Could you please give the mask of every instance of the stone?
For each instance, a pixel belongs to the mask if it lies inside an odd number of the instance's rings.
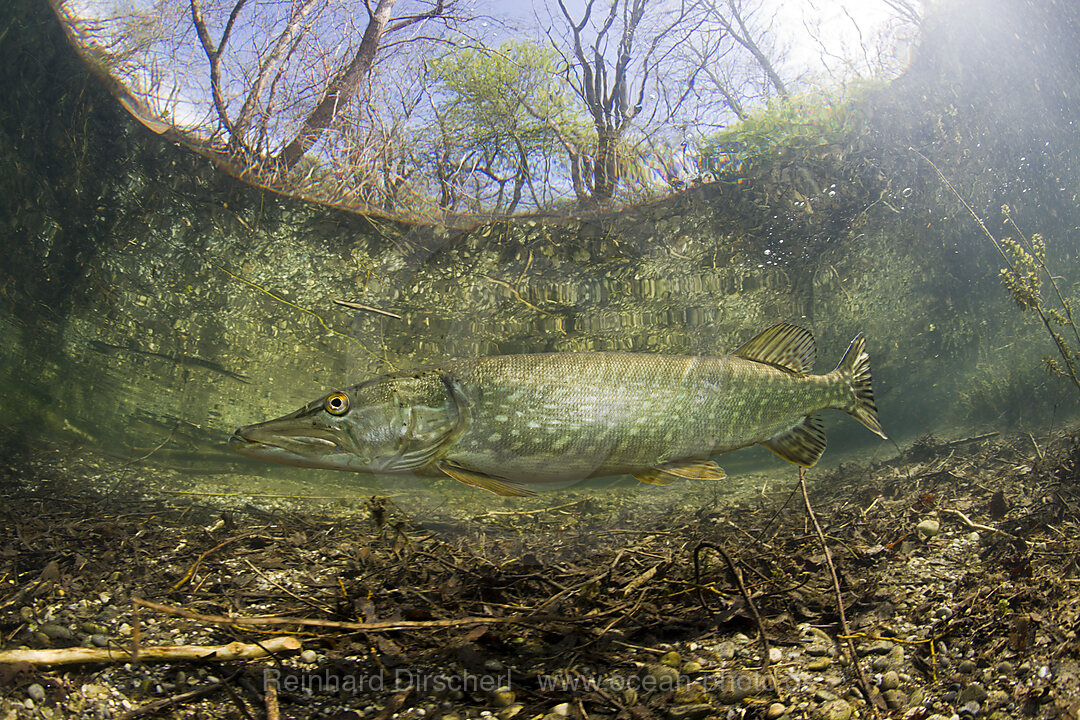
[[[730,660],[734,657],[736,650],[736,646],[734,642],[730,641],[726,641],[721,643],[716,647],[715,652],[719,660]]]
[[[663,665],[674,668],[678,668],[682,663],[680,654],[676,651],[669,651],[660,658],[659,662]]]
[[[812,717],[816,720],[850,720],[854,711],[850,705],[846,700],[838,699],[827,703],[814,710]]]
[[[701,720],[714,712],[714,708],[710,705],[706,704],[694,704],[692,705],[682,705],[671,708],[667,711],[667,716],[668,720]]]
[[[695,661],[689,661],[684,664],[682,668],[682,672],[686,674],[691,674],[700,672],[702,670],[702,666],[699,662]]]
[[[39,630],[53,640],[70,640],[73,636],[72,632],[66,627],[53,623],[46,623],[40,626]]]
[[[569,717],[570,713],[570,704],[565,702],[557,705],[552,708],[550,714],[563,718]]]
[[[308,649],[301,652],[299,657],[300,661],[309,664],[315,663],[318,658],[317,653],[312,650]]]
[[[40,702],[44,700],[46,695],[45,690],[42,685],[35,683],[28,686],[26,690],[28,696],[35,702]]]
[[[908,698],[905,692],[898,689],[891,689],[883,692],[882,696],[887,705],[890,709],[897,709],[905,707],[908,702]]]
[[[895,644],[891,641],[887,640],[877,640],[870,644],[858,648],[859,654],[864,656],[869,655],[883,655],[887,654],[895,648]]]
[[[672,690],[678,686],[680,675],[677,669],[669,666],[657,663],[650,663],[644,667],[640,675],[641,683],[641,689],[646,692],[660,691],[664,692]]]
[[[508,687],[503,686],[497,689],[492,692],[490,698],[493,705],[498,708],[505,708],[514,704],[517,694]]]
[[[715,696],[718,701],[724,704],[734,704],[745,698],[750,697],[769,690],[771,686],[767,678],[754,672],[738,671],[715,677],[711,686],[716,691]]]
[[[815,658],[806,664],[806,668],[807,670],[816,672],[826,670],[831,664],[831,659],[827,657],[823,657],[819,658]]]
[[[884,673],[880,683],[880,688],[884,691],[896,689],[900,687],[900,681],[898,673],[895,671],[891,670]]]
[[[675,691],[672,700],[673,703],[679,705],[693,705],[706,704],[708,701],[708,696],[703,686],[697,682],[678,687]]]
[[[773,647],[769,649],[769,664],[777,664],[783,662],[783,655],[782,651],[778,648]]]
[[[986,700],[988,694],[984,687],[979,683],[973,682],[964,687],[960,692],[958,699],[959,704],[965,704],[969,702],[974,701],[981,704]]]
[[[965,659],[958,664],[957,668],[958,672],[965,674],[971,674],[975,671],[976,667],[975,662],[969,659]]]
[[[788,711],[784,704],[777,702],[773,702],[766,708],[764,716],[767,720],[776,720],[781,717]]]
[[[927,519],[920,522],[916,527],[916,531],[919,536],[926,539],[932,538],[940,533],[940,524],[937,520],[931,519]]]
[[[496,713],[496,717],[500,720],[509,720],[519,714],[524,709],[524,705],[519,703],[515,703],[501,709]]]

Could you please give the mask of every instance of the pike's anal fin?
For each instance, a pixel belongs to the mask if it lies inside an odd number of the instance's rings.
[[[635,478],[642,482],[657,485],[666,485],[680,479],[699,480],[715,480],[727,478],[726,472],[712,460],[698,460],[696,461],[689,461],[666,463],[635,474]]]
[[[811,467],[816,463],[826,448],[826,439],[823,426],[819,418],[814,413],[804,418],[802,422],[790,430],[767,441],[759,443],[787,461],[805,467]]]
[[[437,467],[448,476],[464,484],[490,492],[497,495],[511,497],[531,497],[536,496],[535,492],[508,481],[482,473],[470,470],[443,461],[438,463]]]

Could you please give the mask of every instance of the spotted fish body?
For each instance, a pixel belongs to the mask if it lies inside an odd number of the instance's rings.
[[[810,374],[815,354],[812,335],[797,326],[780,324],[765,331],[728,356],[710,357],[612,353],[561,353],[496,356],[457,361],[381,376],[326,396],[283,418],[239,429],[231,441],[242,454],[290,464],[367,472],[445,475],[504,496],[532,494],[532,489],[561,486],[591,477],[631,474],[646,482],[662,484],[681,478],[704,479],[725,476],[711,457],[759,442],[791,462],[809,466],[818,460],[826,444],[817,411],[828,407],[847,411],[883,438],[872,398],[869,363],[861,335],[855,339],[837,369],[825,375]]]

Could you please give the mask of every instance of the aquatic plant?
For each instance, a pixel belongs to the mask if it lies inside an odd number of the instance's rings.
[[[1056,277],[1046,264],[1046,242],[1041,234],[1035,233],[1028,239],[1013,220],[1009,206],[1005,203],[1000,210],[1020,239],[1007,238],[995,243],[1008,267],[999,271],[1000,280],[1022,311],[1036,313],[1056,347],[1060,360],[1050,355],[1044,356],[1043,361],[1049,372],[1069,379],[1080,393],[1080,380],[1077,369],[1080,364],[1080,332],[1075,321],[1071,301],[1063,295]],[[1052,297],[1045,297],[1043,291],[1044,280],[1052,291]]]
[[[1051,373],[1068,378],[1080,394],[1080,377],[1077,369],[1080,364],[1080,331],[1074,319],[1072,302],[1064,296],[1055,276],[1047,265],[1046,242],[1042,235],[1037,233],[1028,238],[1013,221],[1010,207],[1003,203],[1001,210],[1007,224],[1011,225],[1020,240],[1009,238],[1000,240],[990,232],[985,223],[935,164],[918,150],[908,148],[932,167],[946,186],[962,204],[992,243],[1006,264],[999,272],[999,278],[1021,311],[1036,314],[1056,347],[1061,361],[1051,355],[1043,356],[1044,365]],[[1053,292],[1053,297],[1046,297],[1043,292],[1044,282]]]

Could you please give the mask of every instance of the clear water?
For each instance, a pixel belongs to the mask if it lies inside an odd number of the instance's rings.
[[[612,205],[577,204],[564,167],[551,169],[552,184],[502,219],[490,194],[479,205],[439,209],[431,181],[423,198],[356,212],[286,196],[236,180],[209,161],[223,138],[179,122],[181,133],[129,115],[154,109],[129,82],[139,73],[112,71],[127,91],[89,74],[49,14],[25,1],[7,25],[4,55],[30,53],[40,61],[5,79],[15,100],[3,112],[6,255],[1,294],[9,311],[0,320],[0,395],[12,444],[59,448],[60,463],[87,482],[158,492],[199,493],[208,502],[358,508],[374,493],[422,513],[455,516],[500,508],[530,509],[561,503],[563,498],[501,499],[445,481],[280,468],[238,458],[225,445],[235,427],[284,414],[331,389],[388,371],[451,358],[503,353],[611,350],[721,355],[778,320],[804,325],[818,338],[818,371],[831,369],[855,333],[866,332],[883,426],[900,446],[929,431],[946,437],[1059,426],[1076,419],[1076,392],[1040,367],[1040,357],[1055,352],[1042,325],[1016,307],[997,277],[1003,261],[983,231],[916,148],[941,169],[997,238],[1045,235],[1049,265],[1065,298],[1078,299],[1077,185],[1075,43],[1069,23],[1044,23],[1056,10],[1019,17],[1015,8],[993,20],[962,3],[925,22],[922,54],[896,78],[868,89],[831,135],[808,138],[787,128],[767,145],[709,143],[708,112],[694,129],[703,149],[681,183],[626,180]],[[591,482],[565,495],[590,494],[623,511],[675,503],[715,504],[732,491],[760,491],[794,474],[794,468],[758,447],[721,459],[731,478],[719,486],[682,483],[658,489],[621,478]],[[825,463],[880,460],[897,451],[840,413],[829,413]],[[188,80],[198,86],[199,48],[182,32],[190,58]],[[1013,47],[1006,67],[985,61]],[[69,3],[62,14],[69,22],[79,9]],[[349,308],[338,299],[383,311]],[[348,206],[345,195],[325,197]]]

